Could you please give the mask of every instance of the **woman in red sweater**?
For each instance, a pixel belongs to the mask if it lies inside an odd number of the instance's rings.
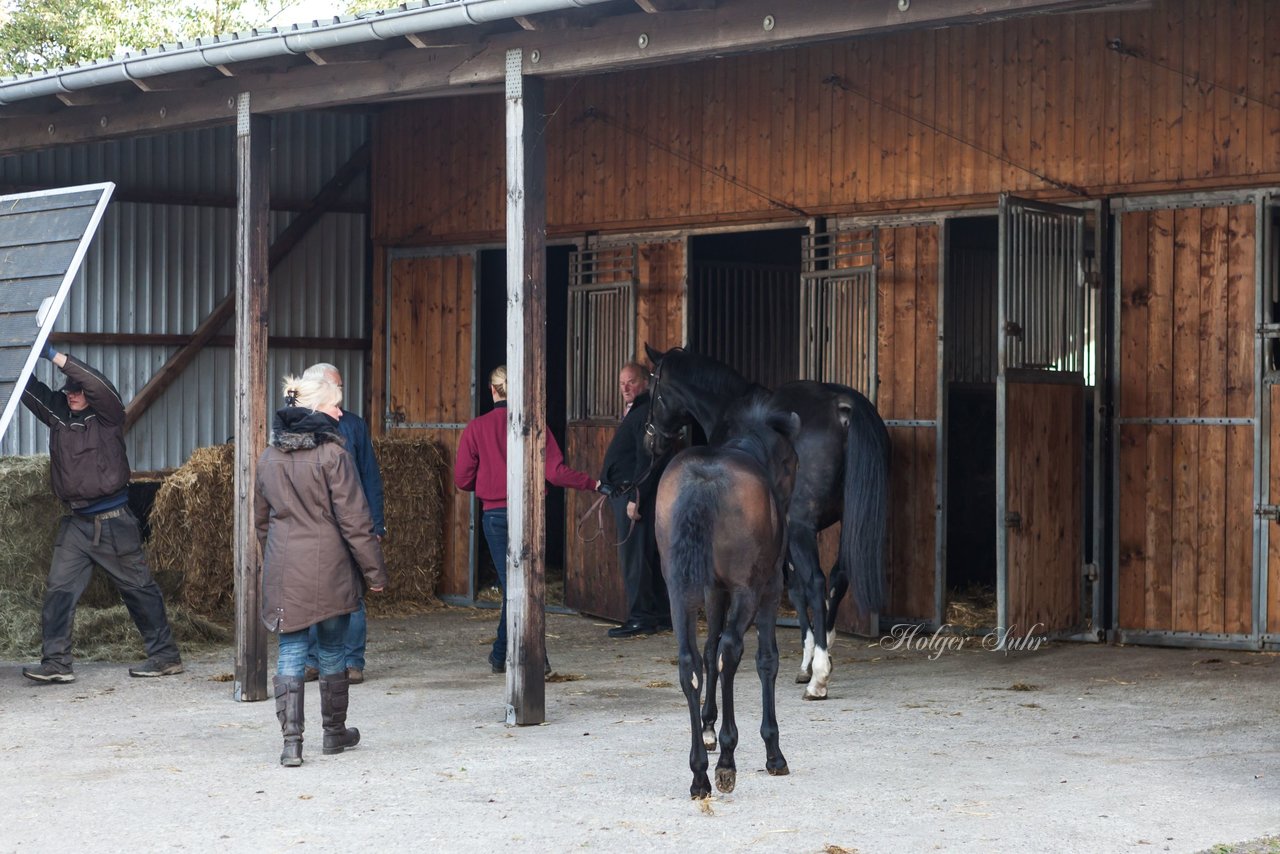
[[[507,650],[506,601],[507,553],[508,534],[506,453],[507,445],[507,372],[505,364],[491,372],[489,389],[495,405],[493,410],[472,420],[463,431],[454,470],[455,485],[461,490],[476,493],[482,507],[482,530],[497,572],[503,601],[496,637],[488,660],[494,673],[505,673]],[[546,479],[555,486],[597,492],[602,484],[589,476],[567,466],[554,435],[548,430],[546,434]]]

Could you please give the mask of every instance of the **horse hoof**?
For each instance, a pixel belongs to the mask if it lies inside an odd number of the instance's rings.
[[[812,677],[810,672],[801,669],[798,673],[795,680],[797,684],[806,684],[810,681]]]
[[[736,783],[736,770],[729,768],[716,768],[716,786],[719,791],[723,793],[730,793],[734,790]]]
[[[709,797],[711,790],[709,780],[705,773],[695,777],[690,789],[690,795],[692,800],[701,800]]]
[[[768,773],[772,776],[785,776],[789,775],[789,766],[784,762],[779,768],[767,768]]]
[[[717,750],[718,744],[715,733],[711,731],[703,732],[703,742],[705,749],[709,752],[714,752]]]
[[[809,692],[811,691],[806,690],[802,698],[807,701],[822,701],[828,699],[825,691],[820,694]]]

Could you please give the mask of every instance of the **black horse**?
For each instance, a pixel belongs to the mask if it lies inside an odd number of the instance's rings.
[[[710,794],[707,750],[715,748],[716,686],[721,685],[723,712],[715,785],[722,792],[732,792],[736,781],[735,751],[738,739],[733,700],[733,681],[743,653],[745,633],[754,619],[759,637],[756,663],[762,690],[762,721],[760,731],[766,746],[766,768],[771,775],[787,775],[788,765],[780,749],[775,707],[775,686],[778,664],[775,624],[783,586],[787,504],[795,482],[797,459],[792,443],[801,426],[796,414],[772,412],[759,400],[731,417],[720,444],[686,449],[675,456],[660,480],[656,497],[655,531],[670,599],[674,632],[678,643],[680,683],[688,703],[692,735],[690,765],[693,775],[690,796],[703,799]],[[705,608],[708,635],[702,661],[697,650],[698,607]],[[700,712],[698,695],[705,686],[705,698]]]
[[[749,401],[767,398],[772,409],[797,413],[802,427],[794,445],[800,462],[788,520],[790,576],[788,590],[797,613],[804,644],[804,656],[797,682],[807,682],[804,699],[826,699],[831,664],[828,649],[834,638],[834,622],[839,603],[852,584],[854,601],[862,614],[881,608],[883,593],[883,562],[888,500],[889,437],[884,422],[868,399],[848,386],[807,381],[789,382],[772,394],[719,361],[678,348],[662,353],[645,345],[654,369],[646,444],[651,454],[663,454],[684,425],[693,419],[712,443],[722,436],[727,420]],[[842,523],[837,564],[831,571],[830,594],[818,555],[817,533],[837,521]]]

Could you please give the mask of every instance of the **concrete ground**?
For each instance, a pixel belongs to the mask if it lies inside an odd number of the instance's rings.
[[[549,616],[549,650],[560,680],[547,685],[547,724],[520,728],[505,726],[504,681],[484,664],[496,612],[451,609],[411,619],[372,620],[368,682],[352,689],[351,720],[365,735],[359,748],[337,756],[321,756],[317,689],[309,684],[304,766],[288,770],[276,764],[281,742],[272,704],[232,701],[230,649],[188,658],[186,674],[159,679],[130,679],[121,664],[81,663],[75,684],[40,686],[22,679],[19,662],[0,664],[0,851],[494,851],[1077,852],[1194,852],[1280,832],[1280,658],[1269,654],[1058,644],[1006,654],[987,651],[973,638],[962,648],[886,649],[861,638],[841,637],[828,701],[804,703],[793,679],[800,653],[795,630],[780,631],[779,722],[791,776],[768,777],[759,735],[759,691],[751,657],[738,681],[739,773],[736,791],[700,803],[688,799],[688,717],[676,677],[672,634],[620,641],[605,638],[608,624],[585,617]]]

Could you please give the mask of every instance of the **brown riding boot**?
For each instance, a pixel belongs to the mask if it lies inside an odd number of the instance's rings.
[[[289,677],[275,676],[273,680],[277,714],[284,740],[280,761],[282,766],[295,767],[303,764],[302,753],[302,746],[304,726],[304,680],[299,677]]]
[[[358,729],[345,727],[349,697],[349,680],[345,671],[338,674],[320,676],[319,681],[323,727],[323,754],[328,755],[341,753],[344,749],[355,746],[361,741]]]

